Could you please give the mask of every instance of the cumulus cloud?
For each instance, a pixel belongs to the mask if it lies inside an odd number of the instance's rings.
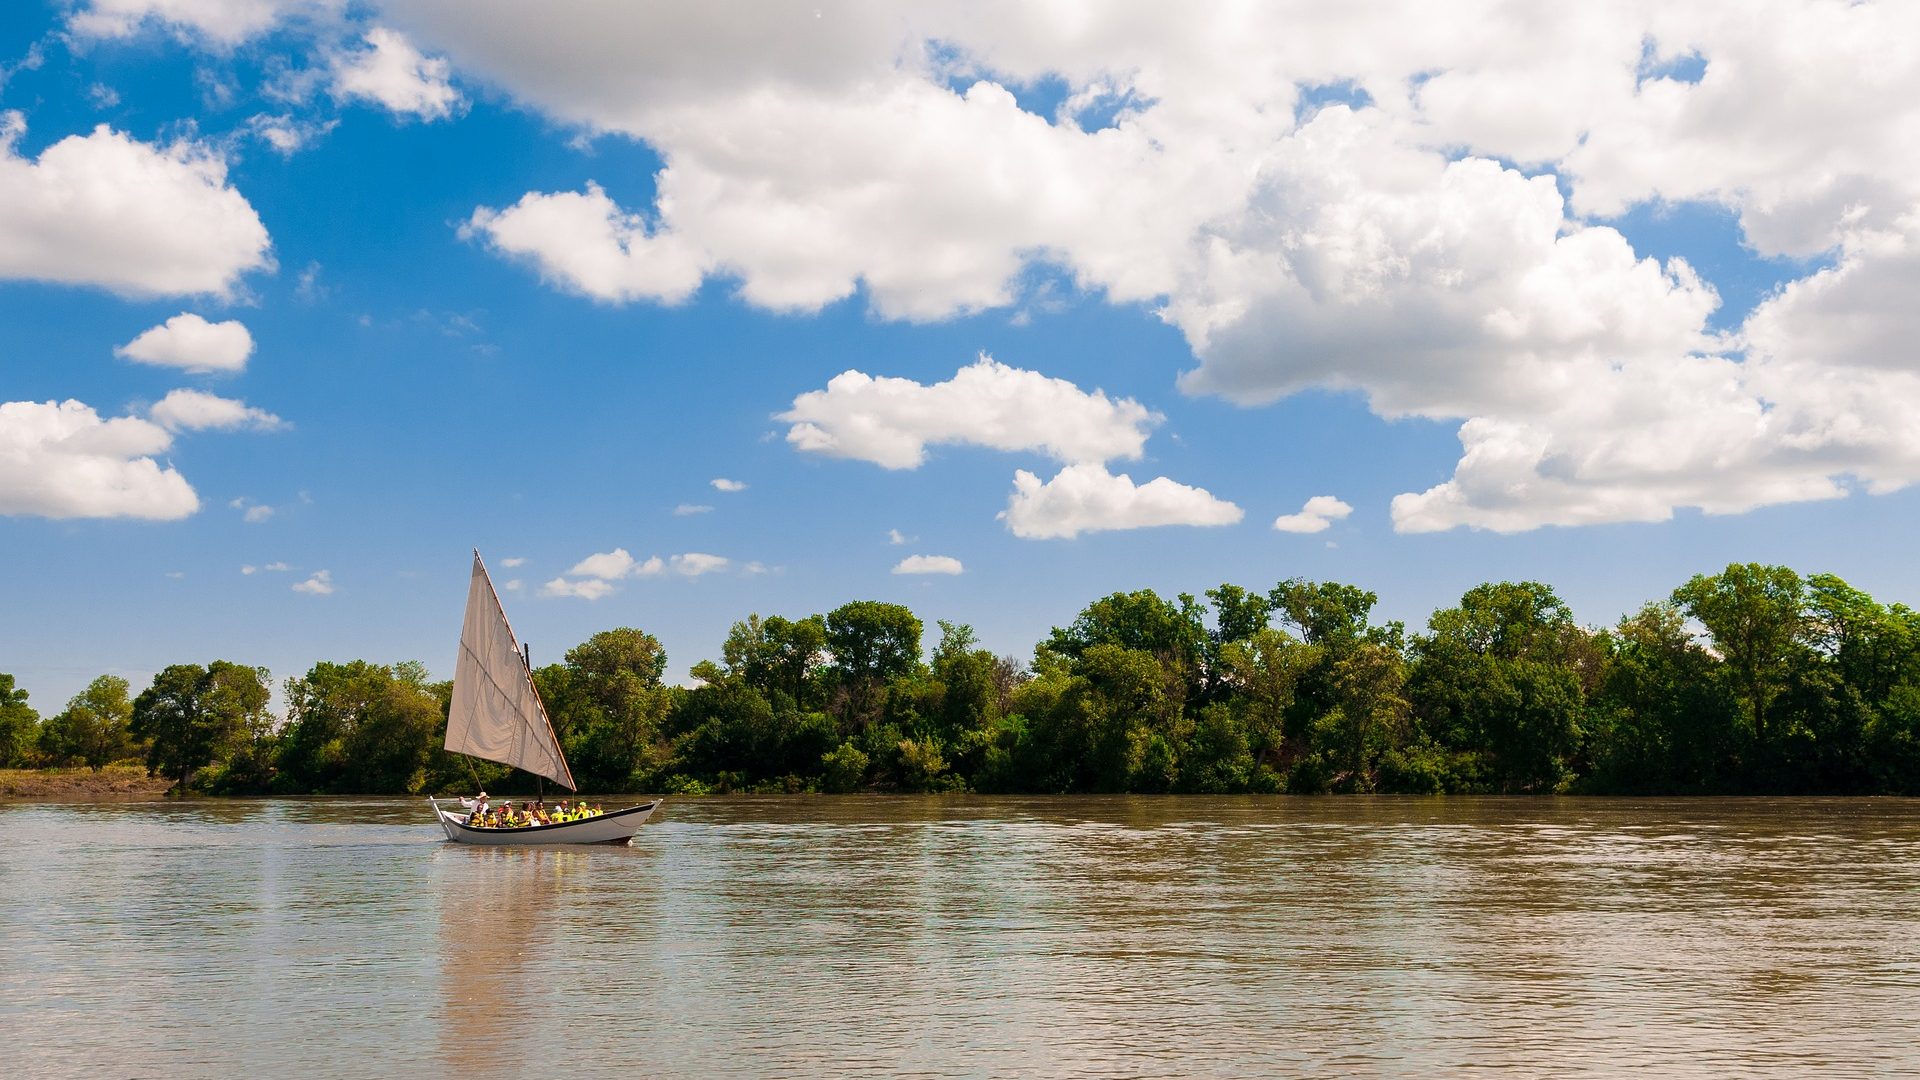
[[[263,523],[271,519],[276,511],[272,506],[264,505],[256,505],[247,508],[243,514],[243,519],[246,523],[253,524]]]
[[[477,208],[462,228],[462,236],[482,239],[497,252],[532,264],[548,282],[599,301],[622,302],[644,299],[672,304],[686,300],[699,286],[711,263],[670,234],[656,234],[641,216],[621,210],[598,185],[589,183],[583,192],[528,193],[506,209]]]
[[[526,561],[525,557],[510,557],[501,559],[501,566],[508,568],[514,568],[523,565]]]
[[[719,491],[731,493],[743,491],[749,486],[741,481],[725,478],[716,478],[711,481],[711,485]]]
[[[1013,535],[1028,539],[1074,538],[1082,533],[1172,525],[1215,526],[1236,524],[1244,517],[1241,508],[1206,491],[1161,477],[1137,486],[1129,476],[1112,474],[1099,464],[1068,465],[1047,482],[1022,469],[1015,474],[1013,493],[1002,516]]]
[[[277,561],[266,564],[263,569],[270,572],[285,572],[291,569],[287,563]]]
[[[335,590],[330,571],[326,569],[321,569],[316,571],[306,579],[296,583],[291,586],[292,591],[313,595],[331,595]]]
[[[693,578],[712,573],[723,571],[730,566],[729,558],[711,554],[694,552],[673,555],[670,560],[673,571],[685,577]]]
[[[561,577],[550,580],[541,586],[540,595],[550,597],[568,597],[594,601],[614,592],[614,586],[609,581],[597,578],[586,578],[571,580]]]
[[[891,545],[900,546],[909,542],[909,538],[902,533],[897,529],[889,529],[888,534],[888,540]]]
[[[1092,22],[1070,7],[942,3],[883,10],[832,3],[768,12],[747,27],[702,4],[588,6],[561,20],[520,5],[394,0],[415,38],[557,122],[643,140],[663,159],[651,205],[619,206],[600,189],[529,193],[504,211],[476,210],[467,229],[563,288],[609,302],[681,300],[716,276],[758,308],[808,312],[858,293],[880,318],[927,320],[1018,304],[1036,263],[1115,303],[1149,303],[1187,342],[1195,360],[1180,386],[1254,407],[1310,388],[1357,393],[1382,417],[1417,416],[1459,425],[1461,455],[1448,482],[1394,500],[1396,529],[1524,528],[1669,517],[1680,506],[1716,512],[1902,486],[1920,478],[1910,432],[1920,393],[1899,336],[1914,307],[1900,251],[1920,200],[1920,7],[1786,0],[1675,5],[1603,0],[1543,16],[1502,0],[1384,0],[1363,17],[1303,0],[1262,4],[1216,19],[1168,5]],[[1724,206],[1756,252],[1836,260],[1764,302],[1733,335],[1711,328],[1720,297],[1685,261],[1646,258],[1606,219],[1662,201]],[[789,435],[802,448],[910,468],[940,438],[883,410],[873,432],[798,416]],[[1051,117],[1026,111],[1007,89],[1050,78],[1067,92]],[[1072,465],[1133,455],[1047,452]]]
[[[170,392],[149,410],[150,418],[170,431],[219,430],[240,430],[271,431],[284,426],[279,417],[239,401],[196,390],[182,388]]]
[[[335,0],[89,0],[77,5],[68,20],[69,29],[83,38],[123,38],[133,35],[146,25],[164,28],[179,36],[194,37],[222,47],[231,47],[264,33],[288,14],[304,11],[318,12],[339,6]]]
[[[126,344],[115,348],[115,355],[143,363],[178,368],[192,373],[233,372],[243,370],[254,349],[254,342],[247,328],[236,319],[212,324],[196,313],[181,313],[143,332]]]
[[[232,295],[243,273],[272,266],[267,231],[248,201],[227,183],[225,161],[208,147],[185,141],[159,148],[101,125],[88,134],[63,137],[30,160],[16,151],[26,125],[20,112],[0,112],[0,277],[100,286],[129,295]]]
[[[161,520],[182,519],[199,509],[200,500],[186,479],[175,469],[154,459],[172,446],[172,434],[160,425],[135,417],[102,418],[90,407],[73,399],[62,402],[0,402],[0,514],[64,518],[128,517]]]
[[[715,508],[710,505],[683,503],[676,506],[672,512],[675,516],[692,516],[710,512]]]
[[[964,569],[962,562],[955,557],[936,555],[913,555],[902,560],[892,568],[891,573],[898,575],[960,575]]]
[[[1308,499],[1299,513],[1277,516],[1272,527],[1278,531],[1305,534],[1317,533],[1327,530],[1333,521],[1346,519],[1352,512],[1353,507],[1336,497],[1323,495]]]
[[[903,378],[871,376],[851,370],[834,377],[825,389],[803,393],[778,419],[792,424],[785,438],[799,450],[872,462],[890,469],[918,468],[929,444],[969,444],[1009,451],[1038,450],[1064,462],[1098,462],[1116,458],[1138,459],[1150,431],[1161,418],[1132,399],[1111,400],[1101,391],[1086,392],[1067,381],[1004,365],[984,355],[946,381],[929,385]]]
[[[641,562],[636,560],[623,548],[616,548],[609,552],[593,554],[582,560],[566,572],[569,576],[588,577],[606,581],[614,581],[633,576],[645,576],[659,573],[663,566],[662,561],[656,556]]]
[[[460,106],[462,97],[449,83],[450,64],[443,58],[425,56],[402,34],[387,27],[373,26],[364,33],[365,49],[343,52],[331,58],[332,92],[337,99],[371,101],[394,113],[426,121],[447,118]]]

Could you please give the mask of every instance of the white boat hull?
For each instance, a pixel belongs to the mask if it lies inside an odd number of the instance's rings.
[[[449,840],[459,843],[493,846],[573,845],[588,844],[626,844],[659,805],[660,799],[640,805],[570,822],[509,829],[475,828],[467,824],[467,815],[446,810],[433,803],[436,814]]]

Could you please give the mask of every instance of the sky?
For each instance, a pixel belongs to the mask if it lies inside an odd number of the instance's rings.
[[[477,0],[29,0],[0,12],[0,662],[48,713],[102,672],[144,683],[166,664],[231,659],[294,677],[318,660],[417,660],[451,675],[470,552],[480,549],[537,664],[615,625],[654,632],[678,680],[749,613],[803,616],[861,598],[900,602],[1017,657],[1099,595],[1145,587],[1167,595],[1302,577],[1362,584],[1412,628],[1483,580],[1549,581],[1584,623],[1606,626],[1696,574],[1751,560],[1838,574],[1887,602],[1920,600],[1914,536],[1920,521],[1920,6],[1787,0],[1710,3],[963,3],[755,5]]]

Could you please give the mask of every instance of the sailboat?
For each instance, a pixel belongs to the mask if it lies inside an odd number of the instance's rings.
[[[577,790],[562,749],[533,682],[528,661],[511,628],[481,558],[475,550],[444,749],[521,769],[573,791]],[[626,844],[659,804],[659,800],[568,822],[512,828],[484,828],[472,822],[473,810],[458,814],[428,798],[449,841],[480,845]]]

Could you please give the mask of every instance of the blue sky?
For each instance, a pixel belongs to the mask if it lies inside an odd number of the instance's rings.
[[[1532,27],[1540,52],[1575,56],[1544,71],[1492,47],[1296,20],[1277,55],[1255,28],[1221,38],[1188,26],[1088,36],[1022,11],[885,19],[832,6],[801,46],[705,23],[698,5],[578,5],[528,31],[509,6],[106,0],[11,7],[0,18],[0,111],[14,116],[0,180],[0,403],[81,402],[99,418],[132,417],[151,444],[107,455],[178,474],[197,506],[159,513],[76,465],[27,429],[43,412],[0,416],[0,661],[48,712],[102,671],[143,682],[166,663],[230,658],[294,676],[318,659],[419,659],[450,675],[469,547],[480,547],[537,662],[613,625],[661,636],[678,678],[749,612],[800,615],[875,597],[975,627],[986,645],[1018,656],[1100,594],[1146,586],[1167,594],[1304,576],[1361,583],[1410,626],[1481,580],[1543,579],[1597,625],[1735,559],[1835,572],[1886,600],[1915,599],[1916,364],[1909,348],[1916,197],[1905,113],[1847,126],[1764,116],[1782,63],[1850,104],[1860,45],[1787,56],[1727,14],[1644,27],[1623,7],[1606,27]],[[1005,367],[1011,394],[1057,394],[1061,420],[942,390],[906,411],[824,391],[842,371],[936,387],[986,354]],[[183,314],[244,325],[254,347],[236,370],[208,373],[117,357],[115,349]],[[218,162],[225,174],[164,193],[140,175],[54,173],[55,148],[99,137],[130,140],[126,161]],[[237,196],[265,228],[264,249],[167,230],[173,196],[231,215]],[[1049,500],[1005,517],[1018,469],[1043,483],[1077,469],[1100,486],[1088,507]],[[1805,3],[1793,19],[1886,19],[1896,75],[1915,75],[1902,13]],[[918,467],[887,467],[859,439],[874,428],[931,438]],[[790,440],[796,398],[818,391],[826,450]],[[1315,533],[1273,528],[1316,496],[1351,508]],[[578,565],[618,548],[661,569],[596,577]],[[200,417],[156,404],[183,389],[231,403]],[[1076,424],[1104,448],[1146,435],[1138,455],[1055,445]],[[958,560],[959,574],[894,573],[914,554]],[[1541,112],[1566,90],[1592,89],[1578,116]],[[149,225],[113,217],[114,199],[158,206]],[[1108,481],[1173,484],[1162,507]],[[1160,417],[1129,428],[1108,406],[1126,398]],[[272,120],[304,136],[278,150],[259,133]],[[1758,115],[1701,127],[1728,100]],[[593,184],[618,215],[579,212]],[[1525,41],[1489,11],[1484,37]],[[1646,53],[1679,57],[1645,80]]]

